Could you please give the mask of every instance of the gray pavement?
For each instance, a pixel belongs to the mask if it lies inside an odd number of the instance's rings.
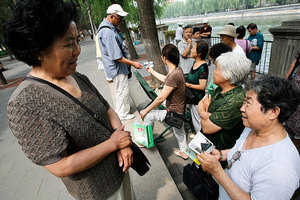
[[[25,156],[13,135],[8,128],[6,116],[6,106],[9,98],[15,88],[0,89],[0,173],[0,199],[40,199],[38,200],[51,199],[64,200],[73,199],[68,193],[60,179],[54,176],[41,167],[34,164]],[[149,159],[152,165],[150,172],[143,177],[139,177],[134,171],[130,171],[130,175],[134,192],[137,199],[194,199],[182,182],[182,175],[183,167],[192,160],[185,161],[173,155],[173,148],[178,148],[177,142],[171,131],[166,134],[166,141],[158,144],[154,149],[142,149]],[[96,62],[94,42],[87,38],[84,42],[81,43],[82,50],[78,60],[78,64],[77,71],[87,75],[102,95],[106,98],[110,105],[114,105],[114,85],[106,83],[103,71],[98,71]],[[30,67],[25,64],[15,60],[11,61],[10,58],[0,58],[4,65],[9,69],[3,73],[7,80],[24,76],[30,71]],[[147,100],[137,81],[134,78],[130,80],[130,87],[132,99],[132,113],[134,113],[137,119],[141,120],[138,113],[135,102],[139,98],[141,102]],[[163,124],[157,123],[156,122],[154,132],[155,136],[165,128]],[[135,120],[124,121],[126,129],[132,132],[132,124]],[[142,44],[138,44],[136,48],[139,55],[144,54],[145,52]],[[145,68],[139,71],[144,76],[149,75]]]

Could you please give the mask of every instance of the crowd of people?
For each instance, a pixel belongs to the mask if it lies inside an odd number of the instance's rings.
[[[135,117],[130,113],[128,76],[130,72],[128,65],[138,69],[143,68],[140,63],[129,60],[121,38],[117,28],[128,14],[120,5],[114,4],[108,7],[106,17],[99,26],[97,38],[104,67],[108,69],[105,74],[114,81],[116,89],[116,107],[112,108],[86,76],[76,71],[77,61],[81,51],[79,42],[81,37],[76,25],[77,19],[76,7],[72,1],[54,0],[19,0],[11,18],[4,28],[4,41],[16,58],[33,67],[26,78],[13,93],[7,105],[7,115],[10,128],[28,158],[61,179],[72,196],[77,199],[133,199],[130,184],[130,179],[127,172],[134,161],[131,148],[132,140],[129,132],[125,130],[121,120],[129,120]],[[208,24],[208,19],[204,19],[202,28],[179,25],[176,35],[176,45],[170,44],[163,47],[161,57],[168,70],[167,75],[160,74],[150,67],[146,70],[164,84],[161,94],[148,106],[139,112],[146,125],[152,125],[155,120],[163,122],[170,111],[183,118],[188,106],[196,132],[201,132],[217,147],[210,154],[203,152],[197,156],[203,170],[209,172],[219,184],[219,199],[290,199],[294,192],[299,187],[300,171],[300,163],[299,154],[288,134],[294,139],[299,139],[299,119],[300,90],[299,85],[299,71],[293,71],[299,63],[299,51],[284,80],[269,76],[255,77],[255,67],[258,63],[261,55],[263,37],[255,24],[249,24],[247,29],[250,34],[248,40],[244,40],[245,29],[242,25],[236,29],[233,25],[226,25],[219,33],[222,42],[212,46],[210,41],[212,29]],[[180,126],[172,127],[180,150],[175,150],[174,154],[184,159],[189,158],[184,152],[188,144],[183,122]],[[216,66],[211,83],[208,83],[209,66],[207,58]],[[155,109],[166,99],[167,111]],[[188,100],[186,95],[188,89],[195,96]],[[86,110],[92,110],[96,115],[92,116]],[[252,80],[247,82],[249,74]],[[97,116],[102,116],[99,120],[95,120]]]

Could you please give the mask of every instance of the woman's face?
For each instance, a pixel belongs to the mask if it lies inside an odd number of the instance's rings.
[[[76,71],[77,61],[79,55],[81,50],[79,43],[79,36],[77,28],[75,22],[71,22],[71,23],[65,34],[63,36],[55,38],[52,44],[45,50],[41,52],[41,66],[45,71],[53,76],[58,77],[64,77],[68,76],[72,74]]]
[[[197,54],[197,49],[196,51],[197,46],[196,43],[195,43],[191,50],[191,52],[190,56],[193,58],[196,58],[201,56]]]
[[[270,124],[270,119],[268,116],[269,112],[264,113],[261,109],[261,104],[258,102],[257,97],[257,93],[252,90],[250,90],[246,92],[246,96],[243,105],[240,110],[242,115],[242,118],[244,126],[251,128],[255,130],[260,130],[264,127],[268,127]]]
[[[216,70],[214,72],[213,79],[213,83],[219,86],[224,83],[228,81],[229,80],[226,80],[223,76],[219,65],[216,65]]]

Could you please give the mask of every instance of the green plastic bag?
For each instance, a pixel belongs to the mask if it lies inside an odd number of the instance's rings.
[[[148,148],[154,147],[154,141],[153,136],[152,127],[151,125],[145,126],[144,126],[140,124],[134,123],[133,126],[133,128],[135,140],[137,143],[142,145]]]

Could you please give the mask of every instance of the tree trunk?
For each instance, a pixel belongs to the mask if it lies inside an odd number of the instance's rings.
[[[163,62],[161,58],[161,51],[158,39],[157,31],[156,27],[154,11],[153,4],[153,0],[137,0],[139,15],[141,26],[141,31],[144,43],[144,45],[148,60],[150,61],[150,60],[154,62],[154,70],[162,74],[166,74],[166,69]],[[156,83],[160,83],[157,79],[152,76],[152,80]]]
[[[121,32],[125,34],[126,45],[127,45],[130,55],[131,59],[133,60],[138,58],[138,54],[137,54],[136,50],[133,45],[133,41],[132,40],[126,24],[124,20],[122,23],[120,23],[119,27]]]
[[[2,85],[6,85],[7,83],[7,81],[4,76],[1,70],[0,73],[0,84]]]

